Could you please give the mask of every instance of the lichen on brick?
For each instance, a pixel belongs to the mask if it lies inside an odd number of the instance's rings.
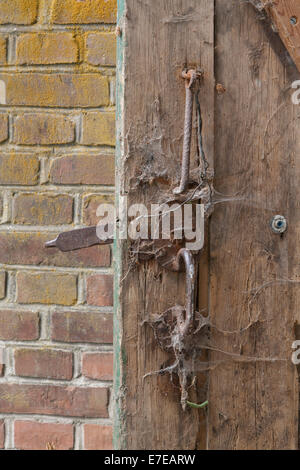
[[[86,59],[88,63],[92,65],[111,66],[116,66],[116,37],[114,33],[98,32],[90,32],[86,34]]]
[[[78,45],[73,33],[65,32],[56,32],[54,33],[33,33],[23,34],[18,37],[16,47],[16,62],[21,65],[28,64],[38,64],[42,65],[53,64],[68,64],[77,63],[79,54]]]
[[[116,21],[117,5],[117,0],[87,0],[83,1],[73,0],[54,0],[52,6],[52,21],[57,24],[70,24],[74,23],[81,24],[108,23],[113,23]]]
[[[37,18],[38,10],[38,0],[0,0],[0,24],[9,24],[26,25],[30,25],[36,22]]]

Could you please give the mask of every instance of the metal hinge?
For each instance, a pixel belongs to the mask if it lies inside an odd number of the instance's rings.
[[[96,245],[105,245],[113,243],[113,238],[100,239],[97,233],[100,233],[98,226],[93,226],[80,229],[77,229],[66,232],[61,233],[53,240],[46,242],[45,247],[56,247],[63,252],[67,252],[81,249],[90,247]],[[104,228],[106,233],[111,234],[111,228],[108,224],[108,226]]]

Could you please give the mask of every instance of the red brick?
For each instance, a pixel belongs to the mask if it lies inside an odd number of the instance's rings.
[[[69,450],[73,449],[74,443],[74,432],[73,425],[69,424],[51,423],[42,423],[30,421],[15,421],[14,428],[14,438],[15,448],[22,450]]]
[[[114,205],[114,197],[112,194],[107,195],[89,194],[84,197],[83,202],[83,225],[97,225],[100,220],[97,214],[97,209],[100,204],[109,204]]]
[[[89,305],[102,306],[113,306],[113,276],[100,274],[99,275],[95,275],[88,277],[87,282],[87,302]]]
[[[70,24],[74,23],[81,24],[109,23],[113,23],[116,21],[117,5],[117,0],[63,0],[54,0],[52,7],[52,13],[51,17],[53,22],[59,24]]]
[[[13,222],[16,224],[39,225],[55,225],[68,224],[72,223],[73,217],[73,197],[65,194],[21,193],[14,197],[13,206]]]
[[[56,304],[68,306],[75,304],[77,299],[77,276],[69,274],[54,273],[50,272],[37,273],[19,272],[16,279],[17,289],[17,302],[25,304],[35,303],[48,304]]]
[[[50,181],[55,184],[82,184],[105,185],[114,185],[114,156],[110,155],[103,155],[81,154],[79,155],[67,155],[53,159],[50,171]]]
[[[107,77],[103,77],[98,73],[87,73],[83,74],[73,73],[59,73],[54,74],[36,73],[0,73],[0,80],[4,81],[6,88],[6,106],[13,106],[63,107],[95,107],[108,106],[110,101],[109,96],[109,85]]]
[[[5,371],[4,354],[4,349],[0,349],[0,377],[4,376]]]
[[[54,350],[49,348],[39,349],[22,349],[17,349],[14,354],[15,366],[15,374],[22,377],[31,377],[66,380],[71,380],[73,375],[73,356],[71,352],[66,351]]]
[[[54,239],[58,233],[24,232],[17,232],[0,232],[0,263],[11,265],[26,265],[47,266],[70,267],[104,267],[110,266],[111,260],[110,246],[95,246],[72,252],[64,253],[60,252],[57,248],[45,248],[45,242]]]
[[[99,425],[95,424],[84,424],[84,446],[85,450],[113,450],[112,433],[112,426]]]
[[[22,115],[17,116],[14,122],[14,142],[18,145],[49,145],[73,143],[75,136],[75,125],[66,115],[39,113],[27,113]]]
[[[2,449],[4,448],[5,432],[5,427],[4,422],[2,419],[0,422],[0,448]]]
[[[107,381],[113,380],[113,353],[84,353],[82,361],[82,374],[86,377],[96,380],[100,380]]]
[[[63,416],[108,418],[107,404],[108,405],[108,388],[93,388],[69,386],[66,387],[62,386],[15,384],[9,384],[1,382],[0,385],[0,413],[29,414],[37,414]]]
[[[112,343],[113,339],[113,316],[110,314],[105,314],[93,312],[87,313],[72,311],[74,312],[55,312],[52,317],[52,340],[60,342],[81,343]]]
[[[2,310],[0,313],[0,340],[9,340],[24,341],[37,340],[39,336],[39,317],[37,313],[29,312],[23,312],[8,310]]]

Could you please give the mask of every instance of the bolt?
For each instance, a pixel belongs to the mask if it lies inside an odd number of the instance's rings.
[[[275,233],[280,234],[284,233],[287,229],[287,221],[285,217],[281,215],[278,215],[274,216],[271,222],[271,227],[273,232]]]

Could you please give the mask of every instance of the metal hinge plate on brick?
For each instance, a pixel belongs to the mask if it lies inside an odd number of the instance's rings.
[[[63,252],[67,252],[81,249],[90,247],[96,245],[104,245],[114,243],[112,238],[105,239],[100,239],[97,233],[97,226],[93,226],[61,233],[53,240],[49,241],[44,245],[47,247],[56,247]],[[113,233],[110,231],[110,227],[107,227],[106,233]]]

